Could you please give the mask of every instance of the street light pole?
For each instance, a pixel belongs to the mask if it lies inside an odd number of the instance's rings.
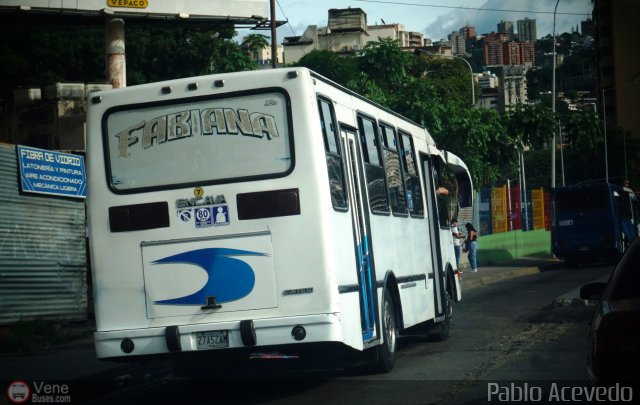
[[[552,55],[553,59],[552,64],[552,110],[555,117],[556,110],[556,40],[555,36],[556,20],[556,14],[558,5],[560,0],[557,0],[554,10],[553,19],[552,47],[553,49]],[[555,162],[556,158],[555,154],[556,142],[556,129],[554,125],[551,153],[551,188],[555,188],[556,166]]]

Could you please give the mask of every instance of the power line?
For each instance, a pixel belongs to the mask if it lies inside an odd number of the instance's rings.
[[[290,23],[288,18],[284,12],[278,0],[276,0],[276,2],[280,11],[287,22],[287,24],[290,28],[291,32],[295,35],[293,36],[297,36],[297,34]]]
[[[554,11],[544,11],[524,10],[502,9],[471,7],[461,6],[450,6],[429,4],[394,1],[372,0],[356,0],[354,1],[369,3],[376,3],[407,6],[428,7],[434,8],[457,9],[479,11],[505,12],[529,13],[534,14],[554,14]],[[584,16],[586,13],[557,12],[556,15],[573,15]]]
[[[294,36],[298,36],[293,27],[290,23],[288,18],[284,12],[284,11],[278,0],[276,0],[276,2],[280,11],[287,22],[287,24],[294,35]],[[301,46],[301,50],[306,57],[307,53]]]

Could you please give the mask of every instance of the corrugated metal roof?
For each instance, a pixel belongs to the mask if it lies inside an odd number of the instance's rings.
[[[85,319],[87,311],[87,280],[85,214],[84,202],[71,199],[33,194],[21,194],[19,190],[19,173],[15,145],[0,145],[0,324],[32,319]]]

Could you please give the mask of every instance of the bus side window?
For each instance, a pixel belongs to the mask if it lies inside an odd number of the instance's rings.
[[[378,136],[377,126],[374,120],[362,116],[358,116],[358,121],[365,164],[365,169],[370,208],[373,213],[384,214],[389,214],[389,205],[384,170],[380,156],[380,144]]]
[[[403,132],[399,132],[400,145],[402,158],[402,165],[406,187],[407,201],[411,215],[420,217],[424,215],[423,200],[421,186],[418,176],[412,138],[409,134]]]
[[[391,127],[384,124],[380,124],[380,132],[383,143],[382,156],[387,184],[390,200],[391,209],[394,214],[407,214],[407,205],[403,175],[398,154],[398,149],[396,145],[395,130]]]
[[[348,209],[345,186],[344,173],[336,131],[337,127],[334,112],[330,101],[318,97],[318,103],[321,125],[324,141],[331,197],[333,207],[337,210],[344,211]]]

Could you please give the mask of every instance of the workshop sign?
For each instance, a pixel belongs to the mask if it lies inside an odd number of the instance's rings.
[[[86,176],[85,165],[83,156],[17,145],[17,149],[20,173],[21,187],[23,192],[53,195],[80,198],[86,198]]]

